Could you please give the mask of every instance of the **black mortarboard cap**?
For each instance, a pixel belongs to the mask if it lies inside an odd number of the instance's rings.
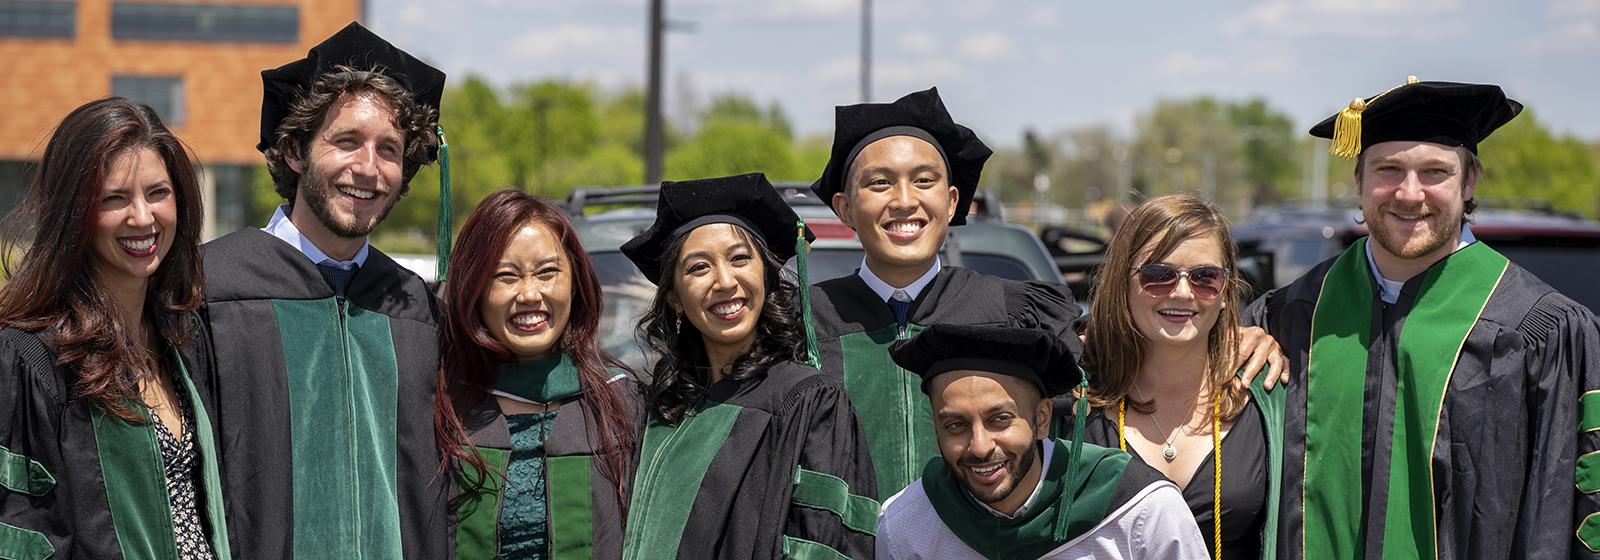
[[[261,73],[264,84],[260,134],[257,150],[265,151],[276,143],[276,128],[289,114],[291,105],[301,96],[307,93],[320,76],[337,71],[335,67],[344,66],[360,70],[375,70],[394,80],[413,94],[419,103],[438,109],[446,80],[443,73],[391,44],[358,23],[354,22],[310,49],[307,57]]]
[[[1311,135],[1334,140],[1329,152],[1341,157],[1352,158],[1374,144],[1391,141],[1421,141],[1466,148],[1476,155],[1478,144],[1491,133],[1518,115],[1524,105],[1507,97],[1499,86],[1494,85],[1428,81],[1419,81],[1413,76],[1404,84],[1369,98],[1354,100],[1338,113],[1320,122],[1309,131]]]
[[[836,107],[835,131],[830,158],[821,177],[812,186],[813,192],[825,203],[831,203],[834,194],[844,192],[854,155],[861,149],[863,141],[898,135],[910,135],[930,140],[946,159],[950,183],[959,189],[959,199],[951,225],[963,225],[985,163],[993,153],[972,130],[953,121],[937,92],[937,87],[909,94],[891,103],[867,103]],[[891,128],[898,128],[905,133],[892,133],[882,137],[876,134]]]
[[[797,238],[802,226],[800,218],[765,177],[760,172],[735,176],[662,183],[659,191],[656,220],[649,228],[622,245],[621,250],[651,283],[659,283],[663,253],[670,244],[699,226],[714,223],[728,223],[737,225],[756,235],[781,262],[797,255]],[[807,227],[803,232],[806,242],[816,239]]]
[[[930,380],[941,374],[958,370],[974,370],[1014,376],[1034,382],[1046,397],[1064,393],[1080,383],[1081,375],[1069,346],[1058,336],[1048,330],[987,325],[934,324],[909,340],[898,342],[890,349],[892,359],[903,368],[921,375],[923,392],[928,392]]]

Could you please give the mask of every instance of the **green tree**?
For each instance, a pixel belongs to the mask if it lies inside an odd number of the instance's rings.
[[[1485,172],[1477,188],[1477,196],[1485,199],[1485,206],[1493,206],[1493,199],[1529,199],[1546,203],[1559,210],[1577,212],[1592,218],[1600,214],[1600,168],[1593,149],[1588,143],[1570,135],[1555,136],[1529,108],[1481,143],[1479,152],[1484,162]]]

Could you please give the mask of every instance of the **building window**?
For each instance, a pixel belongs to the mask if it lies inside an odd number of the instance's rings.
[[[298,43],[299,35],[298,5],[243,5],[118,2],[112,6],[112,37],[118,40],[155,40]]]
[[[55,37],[70,38],[75,35],[76,16],[76,0],[0,0],[0,36],[19,37]]]
[[[113,76],[112,81],[112,95],[123,97],[149,105],[162,119],[169,126],[183,124],[184,117],[183,80],[178,77],[130,76]]]

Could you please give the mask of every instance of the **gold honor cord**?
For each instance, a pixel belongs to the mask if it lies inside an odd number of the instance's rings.
[[[1213,517],[1213,555],[1216,560],[1221,560],[1221,501],[1222,467],[1220,424],[1220,404],[1214,404],[1212,419],[1214,452]],[[1126,452],[1128,448],[1125,435],[1125,421],[1126,399],[1119,400],[1118,419],[1118,428],[1119,448]]]

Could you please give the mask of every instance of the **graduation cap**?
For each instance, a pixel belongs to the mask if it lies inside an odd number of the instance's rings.
[[[308,51],[307,57],[261,73],[264,85],[260,133],[257,149],[264,152],[276,144],[276,131],[283,120],[289,116],[293,104],[310,91],[318,79],[327,74],[339,72],[340,66],[383,74],[411,93],[419,104],[439,110],[445,83],[445,74],[386,41],[357,22],[352,22]],[[450,170],[448,146],[442,127],[436,130],[439,139],[437,153],[428,153],[440,161],[440,200],[437,263],[437,280],[443,283],[449,258],[452,231],[451,220]]]
[[[813,367],[818,367],[814,329],[810,311],[806,251],[815,236],[762,173],[753,173],[734,176],[662,183],[659,189],[656,220],[651,226],[622,245],[621,250],[650,282],[660,284],[665,248],[700,226],[719,223],[733,224],[756,236],[780,262],[796,257],[802,308],[808,344],[808,358]]]
[[[1406,83],[1366,99],[1357,98],[1336,114],[1320,122],[1309,131],[1312,136],[1333,139],[1330,154],[1352,159],[1363,150],[1375,144],[1390,141],[1422,141],[1451,146],[1464,147],[1476,155],[1478,144],[1492,132],[1519,114],[1524,105],[1508,98],[1499,86],[1493,85],[1429,81],[1424,83],[1411,75]]]
[[[851,167],[860,151],[875,141],[892,136],[910,136],[922,139],[933,145],[945,159],[950,183],[958,188],[959,196],[955,214],[950,225],[963,225],[980,178],[983,165],[993,153],[972,130],[953,121],[937,92],[937,87],[923,91],[911,93],[891,103],[868,103],[836,107],[835,133],[830,158],[821,177],[810,188],[825,203],[831,203],[835,194],[845,192]]]
[[[988,325],[934,324],[909,340],[897,342],[890,350],[892,359],[904,369],[918,373],[922,378],[922,390],[927,393],[932,379],[942,374],[959,370],[973,370],[1007,375],[1027,380],[1038,387],[1046,397],[1063,393],[1079,383],[1080,374],[1071,351],[1065,342],[1048,330]]]

